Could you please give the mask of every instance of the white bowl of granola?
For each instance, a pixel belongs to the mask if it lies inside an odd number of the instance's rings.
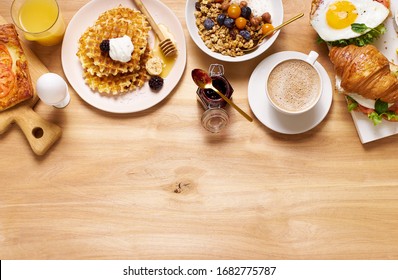
[[[244,53],[244,49],[250,48],[259,37],[260,39],[263,29],[267,31],[274,26],[280,25],[283,21],[283,13],[284,15],[282,0],[186,0],[186,6],[185,13],[187,27],[192,39],[201,50],[210,56],[221,61],[234,62],[246,61],[258,56],[266,51],[275,41],[279,35],[280,31],[275,32],[272,36],[268,37],[264,43],[256,49],[251,52]]]

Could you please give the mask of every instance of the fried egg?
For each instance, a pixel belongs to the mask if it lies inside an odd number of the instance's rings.
[[[374,28],[381,24],[389,16],[389,9],[379,2],[372,0],[322,0],[311,19],[311,24],[323,40],[328,41],[356,38],[362,34],[354,32],[350,26],[354,23],[364,24],[370,28]]]

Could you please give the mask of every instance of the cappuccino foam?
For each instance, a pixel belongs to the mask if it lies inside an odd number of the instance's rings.
[[[321,90],[321,84],[319,76],[316,70],[309,64],[301,60],[293,59],[282,62],[271,71],[268,80],[268,93],[270,98],[275,105],[286,111],[295,112],[304,110],[311,106],[316,102]]]

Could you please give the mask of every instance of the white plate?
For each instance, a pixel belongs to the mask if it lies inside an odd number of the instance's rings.
[[[195,9],[195,4],[196,0],[186,0],[186,6],[185,11],[186,23],[189,33],[191,37],[198,47],[204,52],[210,56],[214,58],[222,61],[233,62],[237,62],[246,61],[256,57],[263,53],[272,45],[279,35],[280,31],[278,31],[272,36],[262,45],[256,50],[250,53],[241,56],[233,57],[225,55],[212,51],[206,46],[201,38],[198,33],[198,29],[195,23],[196,19],[194,15]],[[283,21],[283,17],[284,13],[282,1],[280,0],[273,0],[269,1],[272,5],[272,11],[270,12],[272,19],[272,24],[275,26],[280,25]]]
[[[316,61],[315,66],[321,74],[323,85],[322,95],[317,105],[308,112],[295,116],[290,116],[282,113],[273,108],[266,96],[265,89],[266,83],[264,78],[270,70],[270,66],[277,63],[287,56],[294,58],[306,58],[307,54],[291,51],[284,51],[272,55],[260,62],[253,72],[250,78],[248,88],[248,98],[250,107],[257,118],[259,120],[267,127],[277,132],[285,134],[297,134],[305,132],[317,126],[326,116],[330,108],[332,101],[332,95],[333,91],[331,82],[326,71],[320,63]]]
[[[166,26],[175,39],[178,50],[178,55],[174,66],[171,72],[165,79],[163,88],[158,92],[152,92],[147,83],[139,90],[115,97],[106,96],[93,91],[87,86],[83,78],[83,69],[76,54],[78,50],[78,41],[81,35],[89,26],[93,25],[100,14],[119,5],[137,9],[132,0],[120,0],[116,1],[102,0],[93,0],[85,5],[75,14],[70,22],[66,31],[62,46],[62,64],[64,72],[69,82],[82,99],[92,106],[104,111],[116,113],[128,113],[141,111],[149,108],[159,103],[170,94],[179,81],[184,71],[186,63],[186,44],[183,30],[181,24],[175,14],[166,6],[161,2],[157,0],[145,1],[145,5],[157,23]],[[152,31],[150,33],[150,41],[153,45],[154,39],[154,35]]]

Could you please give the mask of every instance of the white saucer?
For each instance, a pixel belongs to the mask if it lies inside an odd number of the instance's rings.
[[[267,127],[277,132],[285,134],[298,134],[310,130],[319,124],[326,116],[331,106],[333,90],[330,79],[326,71],[320,63],[316,61],[315,66],[321,74],[323,88],[321,97],[317,105],[309,111],[300,115],[290,116],[282,113],[273,108],[268,99],[265,92],[265,87],[266,85],[265,78],[272,65],[277,63],[288,56],[292,58],[306,58],[308,54],[292,51],[285,51],[271,55],[260,62],[251,75],[248,86],[248,98],[251,109],[257,118],[259,120]]]

